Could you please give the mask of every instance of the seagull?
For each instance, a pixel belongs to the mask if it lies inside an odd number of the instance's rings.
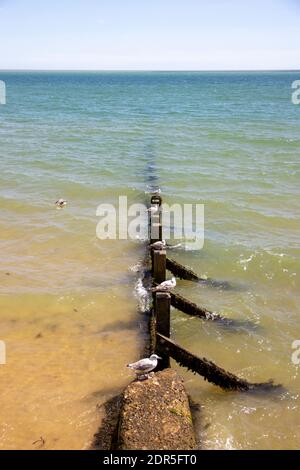
[[[59,199],[55,202],[56,207],[58,208],[62,208],[67,205],[67,201],[61,198]]]
[[[164,281],[155,287],[150,290],[153,292],[168,292],[176,286],[176,281],[175,277],[173,277],[171,278],[173,279]]]
[[[155,369],[157,365],[158,361],[158,359],[163,359],[156,354],[152,354],[149,358],[144,358],[138,361],[133,363],[127,364],[127,367],[135,371],[137,375],[141,378],[148,377],[148,373]]]
[[[159,211],[159,207],[157,206],[152,206],[148,208],[146,212],[151,213],[149,214],[154,214]]]
[[[160,241],[157,241],[149,245],[149,247],[154,249],[161,250],[165,249],[166,247],[166,241],[164,240]]]

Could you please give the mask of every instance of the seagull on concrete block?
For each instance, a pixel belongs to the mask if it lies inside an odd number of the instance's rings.
[[[176,281],[175,277],[173,277],[171,278],[173,279],[164,281],[155,287],[150,290],[153,292],[168,292],[173,289],[176,285]]]
[[[127,367],[135,371],[135,372],[140,380],[145,379],[143,378],[148,378],[148,374],[157,367],[158,360],[162,358],[155,354],[153,354],[148,358],[144,358],[138,361],[133,363],[127,364]]]

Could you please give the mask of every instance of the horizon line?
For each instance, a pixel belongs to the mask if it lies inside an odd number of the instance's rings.
[[[83,72],[155,72],[196,72],[194,73],[201,72],[300,72],[300,69],[275,69],[257,69],[253,68],[249,69],[91,69],[81,69],[73,68],[67,69],[45,68],[0,68],[0,72],[12,72],[10,71],[19,72]]]

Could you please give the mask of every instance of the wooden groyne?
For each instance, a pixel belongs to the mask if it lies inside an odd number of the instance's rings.
[[[101,442],[107,442],[108,428],[113,436],[109,448],[127,450],[150,449],[185,450],[196,448],[196,441],[189,402],[182,378],[174,371],[170,369],[170,358],[174,359],[178,364],[199,375],[207,381],[226,390],[243,392],[255,390],[270,391],[279,387],[271,381],[260,383],[252,383],[226,370],[204,357],[199,357],[181,346],[170,338],[171,322],[171,314],[176,314],[176,310],[170,311],[172,306],[186,314],[198,317],[204,320],[211,320],[223,323],[233,321],[199,306],[173,291],[163,291],[152,289],[152,304],[148,312],[149,330],[149,354],[156,353],[162,358],[152,376],[143,381],[137,380],[128,385],[121,396],[114,403],[113,411],[108,411],[114,418],[113,425],[109,420],[104,431],[99,433],[103,437],[104,441],[98,438],[98,448],[101,448]],[[167,258],[167,251],[161,243],[160,249],[151,248],[148,255],[151,267],[151,277],[144,275],[144,286],[150,293],[151,289],[166,280],[166,271],[168,270],[182,278],[198,282],[199,278],[194,272]],[[150,246],[157,241],[162,241],[161,205],[162,201],[160,196],[155,195],[151,199],[151,207],[156,209],[149,211],[149,238]]]
[[[268,389],[275,387],[272,381],[261,383],[251,383],[227,371],[205,358],[201,358],[183,348],[179,345],[170,339],[171,309],[171,305],[177,309],[189,315],[199,317],[203,319],[234,324],[234,320],[227,319],[216,313],[199,306],[178,294],[173,292],[153,292],[153,304],[152,325],[150,332],[152,336],[151,342],[154,346],[153,348],[163,359],[159,367],[162,369],[168,367],[170,363],[170,357],[176,360],[179,364],[200,375],[206,380],[226,390],[231,390],[248,391],[256,389]],[[196,274],[171,260],[166,257],[166,250],[158,250],[153,248],[151,253],[152,265],[152,276],[154,285],[158,284],[166,279],[166,269],[170,269],[173,273],[178,273],[186,279],[189,275],[192,280],[200,279]],[[159,209],[161,205],[161,197],[159,200],[152,198],[151,203],[151,207],[156,205],[155,218],[155,227],[161,223],[161,212]],[[150,237],[150,242],[162,240],[162,230],[155,232],[157,236]],[[150,217],[150,231],[152,235],[152,222],[153,214]]]
[[[164,348],[160,351],[159,345],[156,341],[157,330],[169,336],[170,332],[170,315],[165,312],[170,312],[171,298],[169,293],[159,292],[153,295],[153,303],[149,313],[149,353],[157,352],[162,358],[157,368],[157,372],[149,379],[141,381],[137,380],[131,383],[124,391],[120,407],[116,448],[123,450],[151,449],[156,450],[193,450],[197,447],[189,401],[183,381],[175,371],[170,369],[170,357],[166,354]],[[166,278],[166,250],[150,250],[149,254],[152,274],[149,285],[149,278],[145,277],[145,286],[149,289],[152,285],[162,283]],[[162,240],[162,234],[161,213],[154,211],[149,218],[149,244]],[[151,207],[159,208],[161,204],[161,196],[152,196],[151,201]]]

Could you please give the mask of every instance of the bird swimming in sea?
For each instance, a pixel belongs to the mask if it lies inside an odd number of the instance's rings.
[[[67,205],[67,201],[61,198],[59,199],[55,202],[56,207],[58,208],[62,208],[66,206]]]
[[[158,360],[162,358],[155,354],[153,354],[148,358],[144,358],[138,361],[133,363],[127,364],[127,367],[135,371],[135,372],[140,379],[144,378],[148,378],[148,373],[155,369],[157,366]]]
[[[175,277],[173,277],[171,278],[173,279],[164,281],[155,287],[154,287],[150,290],[153,292],[168,292],[173,289],[176,285],[176,281]]]
[[[164,240],[160,241],[157,241],[149,245],[149,247],[154,249],[161,250],[165,249],[166,247],[166,241]]]

